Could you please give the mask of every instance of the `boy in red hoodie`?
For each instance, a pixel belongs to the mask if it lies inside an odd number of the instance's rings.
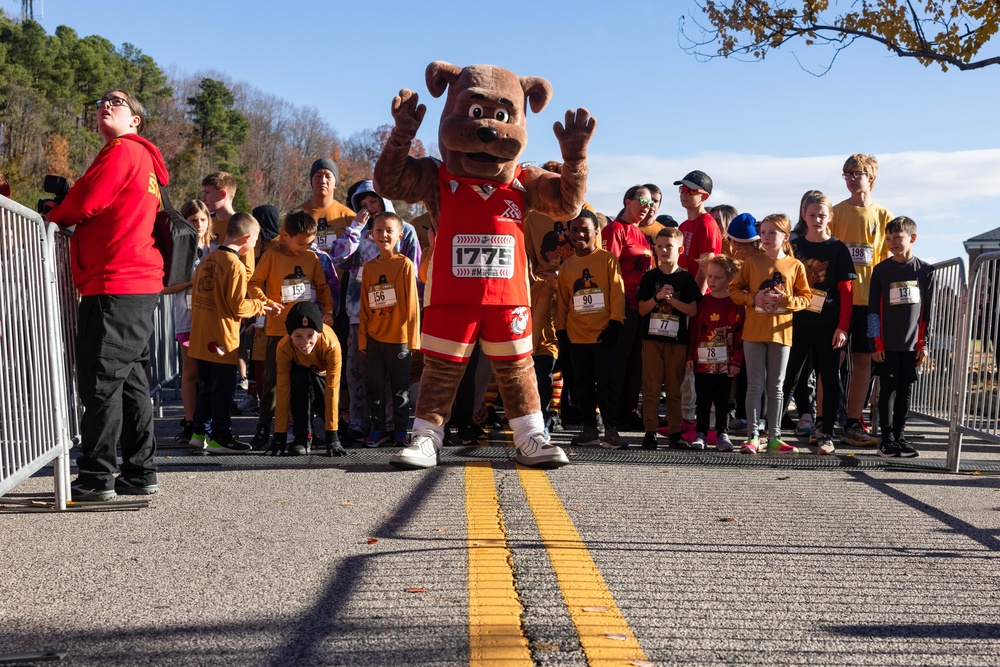
[[[146,495],[158,492],[152,410],[145,368],[149,359],[148,341],[153,330],[153,313],[163,286],[163,258],[153,243],[153,223],[160,204],[159,184],[167,185],[169,178],[160,150],[137,134],[145,113],[137,100],[125,91],[111,91],[97,101],[97,124],[106,145],[61,203],[47,211],[47,220],[65,227],[76,225],[71,244],[72,274],[80,295],[77,344],[77,382],[84,410],[80,425],[82,454],[77,461],[80,473],[72,486],[72,500],[112,500],[119,494]],[[116,446],[120,440],[123,459],[117,479]]]

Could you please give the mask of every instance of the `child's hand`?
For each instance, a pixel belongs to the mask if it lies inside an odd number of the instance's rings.
[[[694,363],[691,359],[686,362],[686,369],[689,373],[694,371]]]
[[[370,217],[370,214],[366,208],[362,207],[360,211],[358,211],[354,219],[353,223],[362,226],[367,223]]]
[[[916,350],[916,366],[921,366],[926,360],[928,356],[926,350]]]
[[[835,349],[843,347],[847,341],[847,332],[838,328],[833,335],[832,346]]]
[[[737,364],[730,362],[728,369],[728,375],[730,378],[734,378],[738,376],[741,370],[741,366]]]
[[[885,358],[885,350],[880,350],[872,353],[872,360],[876,363],[880,363],[884,362]]]
[[[331,327],[332,327],[334,323],[334,319],[332,314],[327,313],[322,316],[323,323]]]
[[[266,314],[273,315],[277,315],[281,313],[284,307],[283,304],[276,302],[265,302],[263,308]]]

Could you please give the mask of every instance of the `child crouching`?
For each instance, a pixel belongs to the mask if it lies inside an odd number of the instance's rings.
[[[344,456],[348,453],[341,446],[338,433],[338,405],[342,357],[339,342],[332,328],[323,323],[320,308],[313,303],[304,301],[295,304],[288,312],[285,323],[288,334],[278,345],[276,353],[276,379],[275,434],[269,452],[273,454],[304,455],[309,453],[312,439],[311,428],[313,415],[323,415],[328,456]],[[293,442],[286,452],[288,423],[290,414],[293,420]]]

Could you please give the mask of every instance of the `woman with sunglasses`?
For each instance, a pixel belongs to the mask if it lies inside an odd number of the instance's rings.
[[[605,421],[605,438],[601,445],[608,448],[624,448],[628,446],[618,436],[618,429],[644,430],[642,420],[637,411],[641,377],[641,365],[642,333],[639,328],[638,291],[642,276],[652,267],[652,251],[647,238],[638,226],[654,206],[651,190],[644,186],[634,185],[627,190],[623,198],[624,208],[616,219],[601,231],[602,248],[615,256],[619,263],[625,288],[626,305],[624,325],[612,321],[600,340],[614,350],[616,375],[616,390],[620,397],[619,415],[602,415]]]
[[[62,203],[48,210],[46,219],[63,227],[76,226],[71,242],[72,275],[80,295],[77,340],[77,382],[85,410],[80,422],[82,455],[78,459],[79,476],[72,486],[73,501],[105,501],[120,494],[147,495],[157,491],[153,418],[145,369],[149,359],[148,341],[153,330],[153,316],[163,285],[164,260],[153,241],[154,220],[160,205],[159,185],[170,180],[161,153],[155,146],[137,134],[145,116],[141,104],[128,93],[118,90],[109,92],[96,102],[98,129],[106,143],[84,175],[72,187]],[[116,446],[120,440],[123,460],[120,469],[116,461]]]

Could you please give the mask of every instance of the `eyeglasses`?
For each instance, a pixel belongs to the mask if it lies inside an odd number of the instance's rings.
[[[698,189],[693,189],[682,184],[679,188],[679,193],[687,195],[700,195],[707,194],[703,191]]]
[[[651,199],[647,198],[643,196],[637,196],[632,199],[637,202],[642,206],[647,206],[651,207],[655,205],[655,202]]]
[[[115,97],[104,99],[100,99],[95,102],[95,107],[98,109],[102,109],[105,105],[109,105],[111,107],[118,107],[125,106],[131,110],[129,103],[123,98]]]
[[[863,171],[856,171],[854,172],[843,172],[842,177],[846,180],[859,180],[863,177],[868,176],[867,172]]]

